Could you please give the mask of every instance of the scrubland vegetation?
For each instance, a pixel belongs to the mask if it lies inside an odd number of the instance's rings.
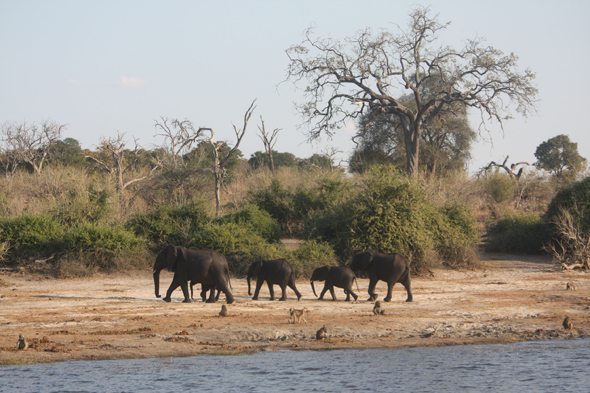
[[[565,209],[574,213],[574,221],[581,233],[587,233],[590,178],[577,182],[565,182],[532,171],[516,179],[495,169],[472,178],[460,170],[429,177],[409,176],[391,166],[377,165],[364,172],[351,175],[340,169],[333,170],[316,166],[283,166],[273,173],[265,167],[254,169],[244,160],[238,160],[222,190],[223,213],[216,217],[213,177],[205,172],[161,170],[121,191],[117,187],[116,180],[109,173],[96,171],[93,165],[67,165],[49,162],[41,173],[22,169],[0,179],[0,253],[2,267],[19,267],[63,277],[91,275],[96,272],[147,268],[152,265],[156,253],[167,244],[218,250],[228,257],[233,274],[242,275],[250,263],[257,259],[288,258],[300,274],[309,274],[315,267],[327,264],[345,264],[355,252],[366,250],[403,253],[411,258],[414,269],[419,272],[434,266],[464,266],[477,263],[477,251],[528,253],[551,252],[548,247],[557,236],[551,225]],[[285,237],[305,240],[302,246],[292,252],[279,243]],[[151,171],[147,163],[126,176],[139,176]]]

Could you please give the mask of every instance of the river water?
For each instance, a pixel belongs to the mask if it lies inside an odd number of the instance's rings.
[[[590,392],[590,339],[562,341],[530,342],[507,344],[375,350],[298,351],[263,352],[252,355],[93,361],[78,361],[48,364],[0,367],[0,392],[225,392],[483,392]]]

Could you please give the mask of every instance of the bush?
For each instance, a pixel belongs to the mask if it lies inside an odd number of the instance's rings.
[[[522,254],[535,254],[542,253],[544,244],[550,240],[548,228],[544,220],[536,215],[526,215],[514,214],[500,220],[496,223],[488,227],[487,238],[486,251],[493,252],[504,252]]]
[[[96,185],[92,182],[86,191],[82,192],[76,189],[71,189],[62,204],[52,211],[52,215],[64,225],[69,226],[74,226],[81,223],[94,222],[98,222],[106,218],[112,210],[109,204],[109,194],[107,189],[95,190]]]
[[[221,223],[234,223],[240,226],[250,228],[253,232],[257,234],[267,241],[276,242],[281,239],[281,233],[280,226],[277,222],[268,212],[261,210],[254,204],[247,205],[239,211],[226,215],[214,221]]]
[[[372,170],[371,176],[366,179],[359,192],[349,200],[311,219],[307,224],[310,237],[329,242],[341,259],[347,259],[357,252],[371,250],[383,252],[397,252],[411,257],[416,268],[422,262],[435,262],[434,260],[476,246],[477,238],[474,222],[465,208],[453,205],[443,208],[438,208],[427,201],[423,190],[416,181],[390,168],[379,167]]]
[[[586,232],[590,231],[590,176],[581,181],[575,182],[560,190],[551,201],[544,216],[546,222],[550,223],[555,220],[563,209],[570,211],[570,214],[574,214],[573,218],[579,222],[581,231]]]
[[[252,231],[250,227],[246,226],[242,226],[232,222],[222,223],[211,222],[203,225],[199,229],[190,240],[190,247],[200,249],[212,249],[217,251],[224,255],[228,260],[232,274],[244,274],[251,263],[258,260],[265,259],[270,259],[285,258],[288,254],[284,248],[277,244],[270,244],[258,234]]]
[[[125,251],[131,251],[136,250],[145,245],[145,240],[120,226],[104,224],[85,223],[73,228],[64,234],[63,241],[64,248],[71,251],[110,252],[115,254],[119,254]]]
[[[516,190],[517,184],[515,180],[511,179],[509,175],[500,173],[496,171],[484,180],[484,189],[487,195],[495,202],[500,204],[511,200],[514,196]]]
[[[0,223],[0,241],[8,243],[17,250],[24,251],[29,251],[44,252],[51,253],[60,247],[58,243],[61,238],[63,233],[63,229],[59,222],[50,217],[46,216],[28,214],[24,214],[16,218],[5,220]]]
[[[146,238],[150,242],[153,249],[159,249],[166,245],[172,244],[180,246],[187,246],[190,238],[200,225],[209,221],[208,209],[203,201],[194,201],[190,203],[178,206],[162,205],[148,213],[137,215],[128,221],[126,227],[138,236]]]
[[[329,243],[323,242],[312,241],[307,242],[292,252],[292,257],[287,259],[289,260],[293,267],[297,276],[301,276],[310,277],[314,270],[318,267],[329,265],[335,266],[337,263],[334,251]]]

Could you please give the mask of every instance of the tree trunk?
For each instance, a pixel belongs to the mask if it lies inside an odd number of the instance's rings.
[[[402,119],[402,123],[404,130],[404,140],[406,151],[406,156],[407,160],[406,165],[406,172],[411,176],[417,176],[419,172],[419,147],[421,130],[419,125],[415,121],[408,123],[406,119]]]

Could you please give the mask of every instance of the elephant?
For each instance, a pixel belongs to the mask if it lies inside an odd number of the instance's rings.
[[[213,250],[205,249],[199,250],[170,245],[161,250],[157,256],[153,269],[153,274],[156,297],[160,298],[159,289],[159,281],[160,271],[165,268],[174,273],[172,282],[163,300],[167,302],[171,301],[170,297],[173,291],[180,286],[184,296],[184,303],[191,302],[188,289],[188,281],[191,281],[191,285],[198,283],[203,284],[203,291],[212,290],[207,302],[212,303],[216,301],[215,296],[215,288],[224,293],[228,304],[232,304],[235,300],[230,290],[229,266],[225,257],[221,254]]]
[[[282,291],[282,295],[279,301],[287,301],[286,288],[288,286],[294,291],[299,301],[302,296],[295,286],[295,281],[293,269],[288,261],[284,259],[276,260],[263,260],[252,263],[249,268],[247,273],[248,295],[251,295],[251,278],[257,277],[256,288],[252,300],[258,300],[259,291],[266,280],[270,294],[270,300],[274,300],[274,294],[273,285],[279,285]]]
[[[359,297],[352,291],[352,285],[356,280],[355,274],[349,267],[335,266],[324,266],[315,269],[311,275],[310,282],[314,295],[317,296],[314,286],[314,281],[325,281],[324,287],[319,297],[319,300],[323,300],[324,293],[329,290],[334,301],[337,300],[334,291],[334,287],[343,288],[346,295],[346,301],[350,301],[350,295],[353,295],[355,302]],[[357,291],[358,289],[358,282],[357,284]]]
[[[387,295],[383,300],[387,302],[391,301],[393,286],[398,282],[405,286],[407,293],[407,297],[406,302],[413,302],[413,297],[411,292],[410,277],[410,262],[403,256],[396,253],[392,253],[388,254],[376,252],[362,252],[354,255],[350,268],[354,271],[362,271],[367,273],[370,281],[368,291],[370,296],[368,300],[373,301],[377,299],[375,292],[376,283],[380,280],[385,281],[388,285],[388,290]]]
[[[210,290],[214,290],[216,289],[212,286],[202,284],[201,293],[200,291],[200,296],[203,302],[205,302],[207,298],[207,292]],[[191,300],[194,300],[194,293],[193,288],[196,283],[197,285],[197,282],[191,282],[190,285],[190,296]],[[216,302],[218,300],[221,292],[222,291],[218,290],[217,291],[215,298]]]

